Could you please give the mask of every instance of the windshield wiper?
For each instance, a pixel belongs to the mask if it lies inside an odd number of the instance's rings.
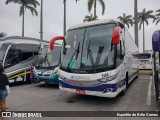
[[[94,72],[97,72],[96,67],[95,69],[94,61],[91,49],[90,48],[90,44],[91,40],[90,39],[89,44],[87,50],[87,58],[88,60],[88,56],[89,54],[90,61],[92,66],[94,70]]]
[[[72,61],[74,58],[74,56],[76,61],[78,57],[78,55],[80,51],[79,48],[80,50],[80,43],[79,41],[77,48],[72,55],[71,60],[70,58],[69,62],[67,66],[67,69],[71,69],[69,68],[71,63],[72,63]],[[75,55],[76,55],[76,56],[75,57]]]
[[[42,62],[47,58],[47,53],[43,59],[42,57],[42,59],[38,64],[38,68]]]

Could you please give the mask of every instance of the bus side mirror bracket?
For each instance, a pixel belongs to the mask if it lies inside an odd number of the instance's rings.
[[[64,36],[57,36],[53,38],[50,40],[50,50],[53,50],[54,48],[55,41],[60,40],[66,41],[64,40]]]

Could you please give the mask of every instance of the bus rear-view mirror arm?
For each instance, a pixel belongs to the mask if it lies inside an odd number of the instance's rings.
[[[55,41],[59,40],[63,40],[65,42],[64,36],[55,36],[57,37],[53,37],[50,41],[50,50],[53,50],[54,48]]]
[[[123,59],[124,57],[124,55],[122,53],[122,45],[120,39],[120,32],[121,34],[120,30],[121,31],[119,27],[118,26],[114,28],[112,36],[112,45],[116,45],[115,46],[119,44],[120,44],[120,59]]]

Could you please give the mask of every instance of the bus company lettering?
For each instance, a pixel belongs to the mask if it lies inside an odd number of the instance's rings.
[[[118,76],[119,72],[115,74],[109,76],[109,74],[108,73],[102,74],[102,79],[104,79],[109,80],[107,81],[113,80]]]
[[[90,80],[90,77],[88,76],[71,76],[71,79],[80,80]]]
[[[106,74],[102,74],[102,79],[109,78],[110,77],[108,73],[104,73]]]

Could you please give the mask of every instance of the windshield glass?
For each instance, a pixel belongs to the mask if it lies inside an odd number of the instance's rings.
[[[113,58],[114,60],[114,50],[111,51],[112,41],[112,35],[113,29],[115,25],[113,24],[109,24],[107,25],[103,25],[92,27],[86,29],[86,34],[85,34],[83,50],[82,59],[82,68],[92,68],[93,65],[90,63],[92,62],[90,58],[89,57],[88,53],[88,49],[91,51],[93,59],[93,61],[95,68],[101,67],[112,66],[114,63]]]
[[[66,52],[64,55],[63,51],[65,50],[62,50],[62,55],[61,64],[63,67],[67,67],[71,61],[71,63],[75,62],[74,63],[71,67],[78,68],[79,70],[80,66],[81,56],[81,52],[83,41],[85,29],[77,29],[79,30],[68,31],[67,35],[66,36],[66,43],[65,48],[62,48],[66,50]],[[80,51],[78,55],[77,53],[77,59],[76,61],[72,61],[71,59],[76,50],[77,48],[78,50],[78,46]],[[76,63],[76,67],[75,65]]]
[[[151,53],[142,53],[134,55],[136,57],[134,58],[141,59],[150,59],[151,57]]]
[[[41,59],[36,61],[39,61],[38,65],[35,66],[39,67],[44,67],[42,68],[47,67],[45,68],[49,67],[53,67],[58,65],[59,64],[60,56],[60,47],[55,47],[54,50],[46,52],[45,52],[39,56],[39,59]]]
[[[114,65],[114,49],[111,49],[112,44],[112,33],[115,26],[115,24],[105,24],[107,25],[102,25],[91,27],[74,30],[68,31],[66,38],[66,42],[65,49],[63,47],[62,54],[61,67],[63,67],[71,69],[79,69],[84,70],[91,69],[95,68],[96,69],[104,67],[110,67]],[[66,48],[66,54],[63,53],[63,52]]]
[[[2,62],[7,49],[9,45],[10,44],[2,44],[0,48],[0,62]]]

